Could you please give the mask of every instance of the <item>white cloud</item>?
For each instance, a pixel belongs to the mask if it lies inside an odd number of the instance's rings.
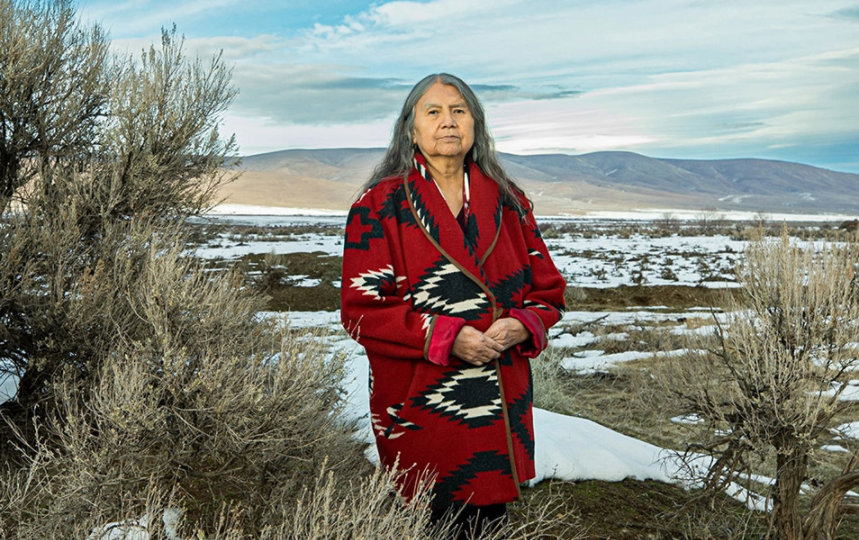
[[[391,28],[396,27],[410,27],[463,19],[467,17],[479,17],[490,11],[521,3],[521,0],[496,0],[489,2],[478,0],[435,0],[430,2],[396,1],[372,5],[368,10],[357,15],[345,17],[342,24],[327,26],[319,25],[314,29],[323,35],[334,34],[347,34],[373,27]]]
[[[281,139],[289,146],[374,146],[386,144],[391,121],[411,85],[429,72],[451,71],[478,87],[500,150],[520,152],[555,151],[584,152],[603,149],[628,149],[655,154],[751,155],[812,146],[859,144],[859,110],[854,106],[859,74],[854,0],[776,0],[711,2],[691,0],[607,0],[603,1],[453,0],[375,2],[360,13],[344,16],[337,25],[308,21],[301,30],[281,35],[258,35],[246,29],[241,37],[195,36],[187,41],[188,50],[206,56],[221,48],[234,67],[234,81],[241,91],[231,112],[240,137],[256,148]],[[214,4],[197,1],[154,12],[148,19],[127,22],[130,29],[180,16],[197,16]],[[153,40],[121,40],[137,50]],[[140,3],[125,2],[129,12]]]
[[[601,150],[630,149],[656,141],[655,137],[642,131],[635,117],[621,115],[607,108],[588,105],[580,99],[545,101],[519,101],[487,107],[488,122],[498,150],[507,152],[524,154],[550,152],[584,153]]]
[[[86,20],[101,21],[112,34],[120,36],[147,34],[152,34],[153,28],[168,27],[184,19],[200,16],[206,13],[218,13],[242,3],[240,0],[187,0],[163,3],[146,0],[129,0],[118,4],[110,2],[84,2],[80,8],[81,16]]]
[[[855,27],[822,16],[845,2],[818,2],[817,13],[809,13],[807,3],[765,1],[739,4],[734,2],[695,2],[674,0],[583,2],[456,2],[441,0],[427,3],[393,2],[374,6],[364,13],[346,19],[342,25],[320,26],[306,37],[303,51],[312,57],[336,54],[341,61],[385,71],[385,67],[422,66],[445,66],[463,73],[475,73],[496,83],[555,77],[582,81],[586,88],[608,78],[634,80],[644,74],[731,65],[734,61],[749,62],[813,52],[838,41],[855,43]],[[360,21],[362,30],[357,32],[351,22]]]
[[[240,155],[249,155],[291,148],[385,147],[389,143],[393,122],[391,118],[361,123],[334,125],[308,125],[290,124],[274,121],[270,118],[228,115],[225,119],[223,133],[236,133]]]
[[[553,145],[576,153],[598,149],[626,149],[661,152],[682,150],[708,153],[729,151],[747,155],[750,149],[775,151],[820,140],[859,140],[859,111],[852,105],[859,82],[859,69],[848,69],[851,64],[859,65],[859,49],[848,49],[778,62],[740,65],[718,69],[654,75],[641,84],[608,88],[584,93],[578,99],[516,103],[491,108],[490,122],[494,122],[499,147],[533,152]]]

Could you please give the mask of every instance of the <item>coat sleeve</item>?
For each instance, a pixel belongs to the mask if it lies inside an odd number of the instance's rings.
[[[414,310],[407,300],[408,286],[404,271],[399,266],[395,251],[399,244],[396,219],[380,217],[378,198],[377,186],[366,193],[352,206],[347,220],[344,243],[341,289],[341,322],[350,335],[370,352],[390,357],[415,360],[423,358],[439,365],[449,365],[454,339],[466,321],[456,317],[424,314]]]
[[[529,252],[528,256],[532,274],[531,287],[521,307],[511,309],[509,315],[520,321],[530,331],[530,338],[517,346],[519,354],[533,359],[548,346],[548,329],[559,321],[565,309],[564,293],[566,286],[566,282],[552,260],[530,208],[521,222],[526,245]]]

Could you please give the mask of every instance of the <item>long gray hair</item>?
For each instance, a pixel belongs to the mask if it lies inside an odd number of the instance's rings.
[[[385,178],[396,175],[407,176],[413,167],[413,160],[416,149],[413,143],[414,115],[415,104],[436,81],[455,87],[465,100],[474,120],[474,142],[469,155],[483,172],[497,183],[506,201],[518,210],[522,210],[521,197],[523,192],[506,173],[497,158],[494,147],[494,143],[487,129],[484,110],[479,100],[471,88],[462,79],[444,72],[426,76],[414,86],[406,98],[399,116],[395,124],[391,142],[382,161],[374,170],[370,178],[361,189],[362,193]]]

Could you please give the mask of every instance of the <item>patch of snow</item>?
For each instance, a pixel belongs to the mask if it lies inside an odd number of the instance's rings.
[[[836,382],[832,383],[832,387],[829,391],[820,392],[820,395],[825,398],[831,398],[835,396],[836,392],[840,389],[842,389],[838,399],[840,401],[859,401],[859,385],[853,383],[857,381],[852,380],[845,385]]]
[[[771,511],[773,507],[773,503],[769,498],[750,491],[750,490],[735,482],[730,482],[725,489],[726,494],[741,502],[744,502],[749,509],[759,512],[767,512]]]
[[[598,479],[608,481],[619,481],[629,477],[641,480],[650,479],[671,483],[675,481],[674,471],[667,470],[663,463],[668,453],[660,447],[619,433],[587,419],[573,417],[535,408],[534,413],[536,477],[531,481],[532,485],[549,478],[556,478],[571,481],[589,479]]]
[[[266,311],[257,312],[256,317],[262,320],[273,319],[279,322],[284,322],[294,328],[304,328],[330,326],[335,328],[339,328],[340,322],[340,313],[337,309],[336,311],[294,311],[288,312]]]
[[[305,275],[295,275],[287,277],[287,279],[292,286],[301,287],[314,287],[318,286],[322,283],[322,279],[314,278],[310,278]]]
[[[291,240],[266,241],[262,240],[248,241],[223,240],[221,245],[211,246],[201,246],[192,251],[195,257],[208,260],[216,259],[233,260],[248,255],[262,255],[272,253],[280,255],[298,253],[311,253],[320,252],[326,255],[342,255],[342,237],[327,235],[312,235],[312,240],[308,240],[304,237]]]
[[[684,424],[693,425],[702,423],[704,421],[698,415],[694,414],[689,414],[687,415],[676,416],[671,418],[671,422],[678,424]]]
[[[149,513],[135,520],[130,520],[122,522],[113,522],[94,529],[89,536],[89,540],[150,540],[151,536],[148,529],[150,517]],[[182,538],[179,534],[178,529],[184,513],[181,509],[169,508],[164,510],[162,517],[163,529],[168,540],[178,540]]]
[[[850,439],[859,440],[859,421],[855,421],[843,424],[842,424],[832,429],[831,431],[841,437],[846,439]]]
[[[716,325],[703,325],[695,328],[691,328],[684,326],[679,326],[671,329],[671,334],[676,335],[697,335],[702,336],[714,335],[718,328]]]
[[[582,351],[576,355],[562,360],[561,365],[564,369],[586,374],[601,372],[616,366],[621,363],[647,358],[676,356],[680,356],[691,352],[687,349],[679,349],[665,352],[629,351],[618,353],[603,355],[603,351]]]
[[[339,210],[320,209],[293,207],[272,207],[266,206],[223,203],[215,206],[205,215],[208,217],[220,217],[228,215],[251,216],[257,217],[262,216],[340,216],[345,222],[346,212]]]
[[[584,331],[574,335],[567,333],[563,333],[549,339],[549,345],[558,348],[564,347],[569,348],[575,348],[585,346],[600,340],[594,334],[588,331]]]
[[[820,449],[824,451],[835,452],[848,452],[848,449],[840,445],[822,445]]]
[[[701,211],[682,209],[638,209],[629,211],[589,211],[578,219],[586,219],[639,220],[643,221],[660,220],[668,215],[677,220],[700,220],[702,215]],[[766,218],[771,221],[803,221],[816,222],[853,220],[856,216],[840,214],[801,214],[779,213],[767,213]],[[760,217],[760,212],[726,211],[718,211],[719,219],[745,221],[757,221]],[[555,216],[545,216],[544,219],[551,219]]]
[[[590,351],[583,351],[571,357],[565,358],[561,363],[561,367],[569,371],[573,371],[581,373],[592,373],[601,372],[613,367],[620,363],[652,356],[652,353],[647,352],[631,351],[606,355],[600,350],[592,350]]]
[[[0,403],[14,399],[17,395],[20,378],[15,371],[14,366],[11,362],[5,359],[0,359]]]

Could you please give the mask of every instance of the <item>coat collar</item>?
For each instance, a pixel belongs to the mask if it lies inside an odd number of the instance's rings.
[[[500,229],[502,206],[502,197],[497,183],[483,173],[473,161],[466,159],[470,184],[470,208],[468,220],[464,232],[450,210],[428,170],[423,156],[416,152],[415,165],[408,177],[404,178],[404,185],[411,210],[422,231],[450,261],[485,283],[486,277],[482,268],[482,263],[494,248]]]

